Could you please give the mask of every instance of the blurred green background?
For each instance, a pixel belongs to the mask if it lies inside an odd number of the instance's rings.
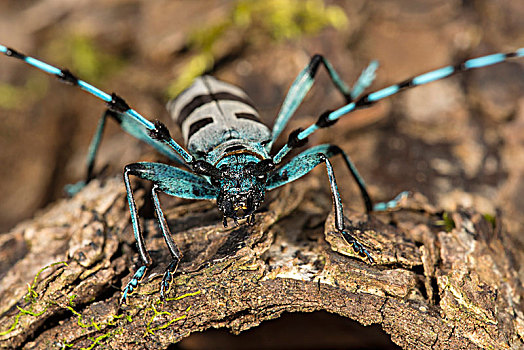
[[[108,92],[116,91],[143,115],[169,123],[164,104],[198,74],[209,73],[244,88],[258,106],[265,122],[271,125],[286,92],[296,75],[308,62],[312,54],[323,53],[350,85],[371,59],[378,59],[381,64],[373,90],[419,73],[475,56],[516,49],[524,43],[524,2],[506,0],[496,1],[324,1],[318,0],[218,1],[117,0],[37,1],[4,0],[0,4],[0,38],[2,43],[56,65],[68,68],[82,78]],[[310,140],[310,145],[326,142],[336,143],[349,152],[376,198],[386,200],[402,190],[421,191],[433,203],[449,209],[457,205],[473,206],[491,216],[501,207],[505,225],[521,244],[522,240],[517,234],[523,228],[524,198],[524,62],[520,60],[458,76],[407,92],[345,118],[330,130],[317,133]],[[0,230],[5,231],[49,203],[63,197],[63,185],[83,179],[87,146],[105,106],[92,97],[18,61],[0,56],[0,181],[2,200],[0,204]],[[102,144],[97,170],[106,166],[105,177],[119,174],[126,163],[147,159],[161,159],[152,150],[126,135],[110,123]],[[342,100],[323,71],[288,130],[311,123],[325,110],[342,105]],[[363,210],[356,187],[336,161],[344,202],[352,209]],[[323,169],[317,169],[311,176],[318,178],[320,189],[329,200],[329,190]],[[180,140],[179,131],[172,125],[172,134]]]

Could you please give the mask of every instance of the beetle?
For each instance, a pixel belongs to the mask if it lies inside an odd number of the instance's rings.
[[[255,213],[263,201],[265,193],[291,182],[305,175],[318,165],[325,163],[333,200],[336,230],[356,253],[373,263],[373,258],[352,233],[352,225],[345,225],[342,202],[330,158],[340,154],[359,188],[367,213],[394,207],[408,192],[403,192],[389,202],[373,204],[363,180],[348,155],[339,146],[328,144],[312,146],[282,165],[282,160],[291,150],[305,145],[309,136],[319,129],[333,126],[341,116],[368,106],[406,89],[436,81],[466,70],[485,67],[517,57],[524,57],[524,47],[509,53],[499,53],[466,60],[455,66],[451,65],[428,72],[364,95],[361,94],[374,80],[377,64],[374,60],[362,73],[352,89],[346,85],[326,58],[320,55],[314,55],[292,84],[271,129],[261,122],[257,111],[249,97],[237,87],[209,76],[199,77],[184,91],[167,105],[172,118],[181,129],[187,150],[172,138],[167,127],[159,121],[151,122],[129,106],[126,101],[115,93],[108,94],[78,78],[66,69],[60,69],[0,44],[0,51],[9,57],[16,58],[57,77],[62,81],[77,86],[105,102],[108,107],[100,119],[89,149],[86,180],[69,189],[74,193],[93,178],[93,166],[107,117],[116,120],[124,131],[154,147],[179,166],[149,162],[138,162],[124,166],[124,178],[133,231],[136,240],[141,263],[122,292],[121,303],[126,302],[129,294],[136,290],[152,261],[139,225],[139,218],[130,181],[130,175],[153,182],[152,195],[155,212],[165,241],[171,255],[171,260],[163,275],[159,295],[164,299],[180,260],[180,252],[173,240],[158,197],[159,192],[181,198],[215,200],[223,216],[223,226],[227,226],[230,218],[237,226],[242,219],[248,224],[255,223]],[[272,155],[272,147],[314,83],[316,74],[321,65],[325,68],[331,80],[346,101],[342,107],[322,113],[316,122],[305,129],[300,128],[291,132],[285,145]]]

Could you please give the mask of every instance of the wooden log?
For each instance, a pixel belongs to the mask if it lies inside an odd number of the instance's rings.
[[[167,301],[160,301],[158,292],[161,274],[168,262],[168,253],[153,216],[144,209],[141,214],[148,247],[156,264],[127,305],[119,306],[120,290],[132,275],[137,256],[121,179],[96,180],[76,196],[53,204],[31,220],[20,224],[0,238],[1,279],[0,284],[0,347],[5,348],[91,348],[97,345],[122,349],[166,348],[194,333],[213,328],[225,328],[236,334],[288,313],[323,310],[366,325],[379,324],[393,342],[406,349],[470,349],[483,348],[514,349],[524,347],[524,318],[520,301],[523,291],[517,265],[520,258],[508,240],[499,217],[493,220],[471,210],[443,211],[433,207],[418,193],[405,200],[397,211],[369,216],[361,213],[345,212],[353,225],[354,233],[369,250],[376,262],[372,265],[355,255],[351,248],[334,230],[332,214],[325,219],[325,210],[316,198],[314,178],[284,188],[272,195],[253,226],[243,225],[226,229],[222,227],[219,213],[213,203],[162,199],[175,241],[184,255]],[[147,191],[137,189],[138,202],[148,202]]]

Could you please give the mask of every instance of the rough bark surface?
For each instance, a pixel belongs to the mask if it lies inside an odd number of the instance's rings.
[[[168,254],[154,219],[144,220],[149,248],[157,265],[125,306],[119,308],[120,288],[130,277],[137,257],[125,202],[124,187],[119,179],[93,182],[74,198],[54,204],[32,220],[21,224],[1,237],[0,260],[4,263],[0,283],[0,345],[4,348],[92,348],[98,345],[117,349],[165,348],[195,332],[224,327],[237,334],[285,312],[308,312],[323,310],[357,321],[364,325],[378,324],[390,335],[393,342],[406,349],[470,349],[483,348],[514,349],[523,347],[524,317],[520,300],[523,291],[516,264],[519,259],[500,227],[500,218],[490,222],[476,212],[465,210],[445,213],[429,205],[421,195],[416,194],[403,202],[397,211],[371,216],[347,211],[357,236],[369,249],[376,262],[371,265],[356,256],[339,235],[333,233],[332,215],[325,221],[314,194],[315,181],[303,182],[276,192],[253,226],[243,225],[227,229],[221,227],[219,213],[210,202],[164,201],[170,226],[184,257],[167,300],[159,301],[159,278],[168,260]],[[139,199],[147,191],[137,190]]]

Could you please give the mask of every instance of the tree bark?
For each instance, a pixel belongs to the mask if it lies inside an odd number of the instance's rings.
[[[97,346],[119,349],[165,348],[195,332],[224,327],[236,334],[288,312],[308,312],[324,310],[367,325],[378,324],[390,335],[393,342],[406,349],[470,349],[483,348],[514,349],[524,347],[524,318],[520,301],[524,289],[517,272],[521,252],[514,252],[498,217],[493,220],[466,209],[446,213],[431,206],[418,194],[404,200],[396,211],[372,216],[346,211],[355,235],[367,247],[376,262],[372,265],[358,257],[334,230],[332,214],[325,220],[321,200],[315,194],[314,178],[284,188],[273,195],[253,226],[222,227],[219,213],[211,202],[194,202],[161,198],[175,240],[184,255],[167,301],[160,301],[158,292],[161,274],[169,261],[169,255],[154,218],[144,209],[141,214],[147,243],[156,265],[126,305],[119,307],[120,290],[133,273],[137,257],[122,182],[118,179],[94,181],[74,198],[60,201],[1,237],[0,344],[3,348],[93,348]],[[148,203],[147,191],[137,189],[138,202]]]

